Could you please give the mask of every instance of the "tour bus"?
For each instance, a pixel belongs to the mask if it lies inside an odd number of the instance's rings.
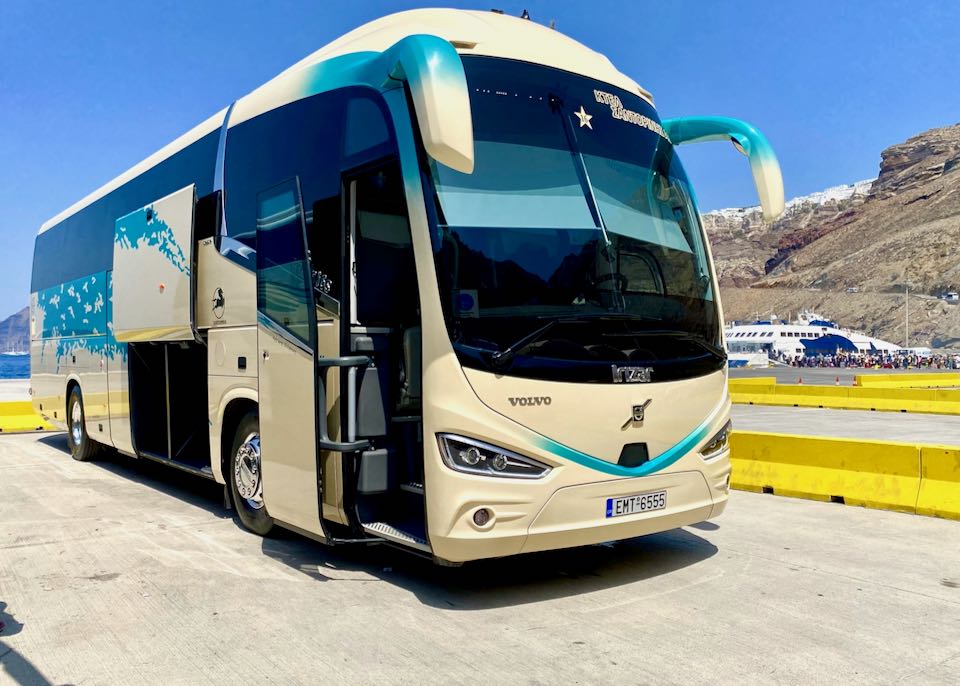
[[[659,120],[651,95],[600,54],[544,25],[496,12],[419,9],[386,17],[356,29],[299,62],[44,224],[36,239],[31,288],[31,391],[35,409],[65,431],[74,458],[88,460],[107,447],[131,457],[152,459],[225,485],[225,499],[246,528],[265,536],[277,525],[329,544],[388,542],[449,563],[612,541],[689,525],[721,514],[728,498],[730,406],[717,279],[692,190],[674,147],[683,143],[722,139],[748,157],[764,214],[770,220],[783,210],[782,180],[774,154],[762,134],[742,121],[715,116]]]

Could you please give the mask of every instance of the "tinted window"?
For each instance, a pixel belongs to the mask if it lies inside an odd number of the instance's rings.
[[[343,276],[343,206],[341,196],[341,171],[388,154],[394,150],[392,129],[379,93],[367,88],[349,88],[316,95],[273,110],[229,129],[226,158],[226,223],[228,236],[221,240],[221,252],[251,269],[255,269],[257,194],[295,175],[299,178],[307,237],[315,280],[333,299],[342,300]]]
[[[385,325],[408,324],[417,320],[418,294],[415,263],[403,184],[399,165],[394,161],[385,166],[369,171],[356,178],[356,225],[357,323],[365,325]]]
[[[255,249],[257,194],[297,174],[300,179],[308,230],[313,227],[313,205],[339,196],[340,186],[339,169],[340,129],[342,97],[335,93],[325,93],[278,108],[230,129],[227,139],[225,182],[226,188],[226,224],[228,236],[249,248]],[[328,221],[330,214],[325,212],[323,218]],[[248,267],[252,269],[255,265],[249,262]]]
[[[591,79],[543,66],[488,57],[463,57],[469,90],[476,152],[473,174],[463,174],[432,160],[428,163],[436,204],[431,217],[437,276],[449,334],[463,365],[531,378],[612,383],[611,364],[630,363],[654,369],[656,381],[686,378],[720,369],[726,362],[719,344],[719,315],[713,295],[709,261],[687,179],[651,105],[637,95]]]
[[[312,345],[312,288],[305,246],[302,207],[297,179],[290,179],[257,195],[257,233],[258,309],[308,345]]]
[[[344,156],[349,157],[361,155],[391,143],[391,134],[384,114],[377,102],[370,98],[364,97],[352,97],[348,102],[346,108],[344,146]]]

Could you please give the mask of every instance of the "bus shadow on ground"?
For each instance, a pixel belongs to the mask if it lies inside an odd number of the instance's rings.
[[[230,518],[233,514],[223,506],[223,486],[212,481],[171,467],[146,458],[136,459],[109,449],[88,463],[110,472],[126,480],[163,492],[189,504],[204,510],[221,518]],[[64,453],[71,460],[66,433],[54,433],[40,438],[39,442]]]
[[[411,592],[424,604],[441,609],[468,611],[515,606],[578,595],[646,581],[702,562],[719,552],[712,543],[684,529],[670,531],[613,543],[529,554],[472,562],[453,568],[436,565],[430,560],[387,545],[360,547],[326,547],[289,533],[265,539],[262,544],[263,553],[318,581],[333,581],[345,571],[363,572]]]
[[[279,528],[260,544],[263,554],[319,582],[337,581],[346,574],[362,573],[408,590],[426,605],[447,610],[479,610],[520,605],[599,591],[653,579],[701,563],[719,552],[711,542],[684,528],[613,543],[537,553],[467,563],[459,568],[443,567],[410,552],[387,545],[347,545],[330,547]],[[146,459],[135,459],[109,451],[91,463],[122,478],[169,495],[222,519],[231,518],[242,528],[234,512],[224,509],[221,485]],[[60,433],[42,437],[39,441],[70,456],[66,434]],[[711,521],[690,528],[711,532],[719,527]]]

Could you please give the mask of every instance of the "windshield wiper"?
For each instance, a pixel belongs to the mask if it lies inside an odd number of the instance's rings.
[[[565,317],[553,319],[513,343],[507,347],[492,354],[490,360],[495,367],[502,369],[511,362],[514,357],[528,348],[557,324],[577,324],[588,323],[596,318],[588,316],[579,316],[577,317]]]
[[[671,334],[682,340],[691,342],[717,357],[722,359],[726,359],[727,355],[726,351],[722,348],[711,343],[703,336],[697,334],[681,333],[679,332],[675,334]]]

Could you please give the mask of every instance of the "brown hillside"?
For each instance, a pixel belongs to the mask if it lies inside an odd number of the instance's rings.
[[[795,201],[779,222],[764,226],[756,209],[708,213],[704,219],[714,252],[721,281],[727,318],[750,318],[757,312],[790,311],[811,307],[849,326],[896,341],[903,340],[903,289],[906,284],[918,297],[910,302],[917,324],[911,327],[911,344],[945,343],[960,338],[960,308],[935,300],[939,294],[960,289],[960,124],[926,132],[882,151],[879,177],[872,184],[842,198],[825,200],[817,195]]]

